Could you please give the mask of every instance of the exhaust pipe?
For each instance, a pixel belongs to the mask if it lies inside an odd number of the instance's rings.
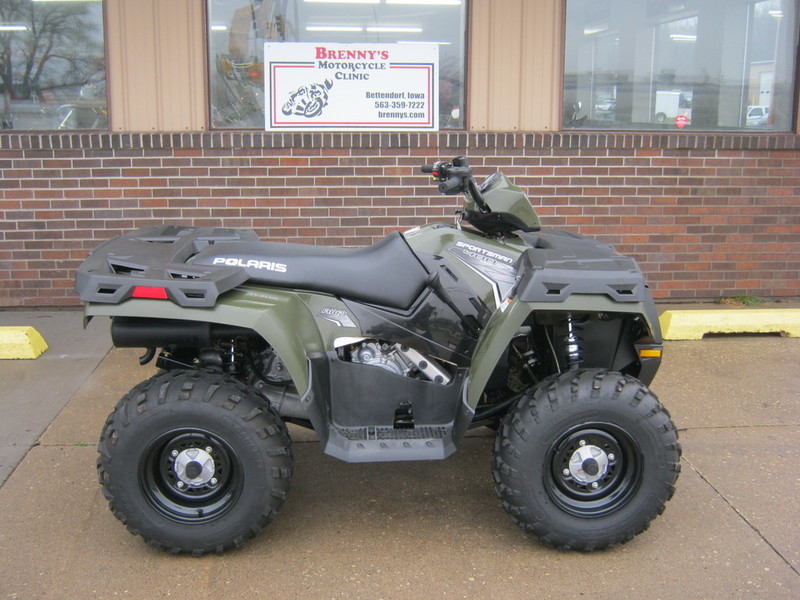
[[[122,348],[150,348],[172,346],[178,346],[196,348],[201,348],[213,346],[213,340],[219,338],[258,337],[254,330],[229,325],[204,322],[133,317],[114,317],[112,320],[111,335],[114,346]]]

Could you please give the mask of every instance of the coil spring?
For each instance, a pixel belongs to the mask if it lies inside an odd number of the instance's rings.
[[[571,314],[568,313],[566,318],[562,323],[566,330],[566,334],[558,341],[563,354],[563,366],[565,370],[570,370],[578,368],[584,362],[583,349],[583,340],[581,333],[583,329],[582,325],[574,320]]]

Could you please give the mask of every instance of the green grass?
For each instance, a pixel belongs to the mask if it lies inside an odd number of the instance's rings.
[[[737,306],[754,306],[763,304],[767,301],[763,297],[752,295],[743,294],[741,295],[737,295],[719,298],[716,303]]]

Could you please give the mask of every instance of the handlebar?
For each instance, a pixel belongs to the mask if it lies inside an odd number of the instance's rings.
[[[466,158],[462,156],[454,158],[451,164],[444,161],[438,161],[431,165],[425,165],[420,168],[423,173],[432,174],[435,180],[440,182],[439,191],[444,194],[449,195],[465,192],[468,190],[468,180],[471,179],[472,173]]]
[[[453,159],[451,163],[443,161],[438,161],[431,165],[425,165],[420,168],[423,173],[432,174],[434,179],[439,182],[438,188],[440,193],[447,195],[453,195],[461,193],[466,194],[472,198],[482,213],[492,212],[483,198],[479,188],[472,175],[472,171],[469,166],[467,158],[462,155]]]

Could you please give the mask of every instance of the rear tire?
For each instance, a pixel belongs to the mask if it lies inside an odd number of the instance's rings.
[[[141,535],[149,545],[175,553],[188,552],[198,556],[211,551],[219,553],[241,545],[275,517],[284,500],[292,475],[292,457],[288,432],[278,414],[249,388],[222,374],[195,370],[163,373],[134,387],[118,404],[107,420],[99,444],[98,477],[113,514],[125,524],[131,533]]]
[[[654,518],[663,512],[666,501],[672,497],[679,472],[681,451],[675,428],[666,410],[646,386],[632,377],[599,369],[569,372],[545,381],[521,399],[508,415],[496,439],[493,466],[497,493],[514,522],[546,545],[557,548],[588,551],[607,548],[627,541],[646,529]]]

